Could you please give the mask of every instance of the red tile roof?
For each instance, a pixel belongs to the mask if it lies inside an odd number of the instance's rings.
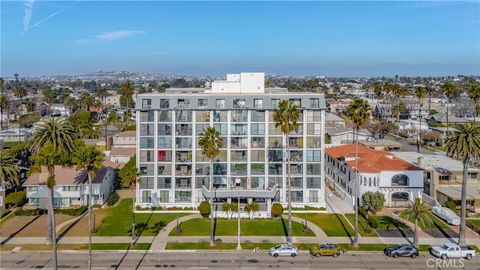
[[[378,173],[382,171],[402,171],[411,170],[418,171],[423,169],[396,157],[392,154],[385,151],[374,150],[359,144],[358,147],[358,169],[360,172],[373,173]],[[356,164],[355,159],[355,144],[348,144],[348,145],[326,148],[326,153],[333,158],[338,159],[347,160],[346,163],[349,167],[354,168]]]

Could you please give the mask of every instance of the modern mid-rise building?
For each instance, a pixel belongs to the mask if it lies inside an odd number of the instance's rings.
[[[288,143],[290,147],[290,164],[293,206],[306,206],[325,207],[324,166],[325,102],[322,94],[290,92],[282,88],[264,88],[264,73],[228,74],[226,81],[214,81],[211,88],[197,89],[167,89],[165,93],[148,93],[138,95],[136,104],[137,116],[137,165],[141,173],[141,181],[137,186],[137,203],[141,206],[165,206],[196,207],[200,202],[213,196],[216,203],[236,201],[240,198],[240,203],[255,202],[259,203],[263,212],[269,212],[271,203],[275,201],[286,204],[287,170],[285,156],[287,142],[280,129],[276,127],[273,118],[273,110],[281,100],[289,100],[298,105],[301,115],[298,127],[290,136]],[[207,127],[215,127],[221,134],[223,145],[211,168],[198,143],[200,134]],[[209,190],[209,177],[212,169],[214,190]]]

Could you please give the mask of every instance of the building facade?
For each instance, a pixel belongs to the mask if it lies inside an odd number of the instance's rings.
[[[271,203],[276,201],[286,204],[287,168],[283,157],[286,150],[286,140],[279,128],[276,128],[273,119],[273,110],[281,100],[287,99],[298,105],[301,115],[298,129],[290,135],[290,164],[292,191],[292,204],[298,206],[309,205],[319,207],[325,206],[324,185],[324,163],[325,105],[324,96],[320,94],[298,93],[290,93],[283,89],[263,89],[263,83],[257,83],[256,73],[239,75],[228,75],[231,82],[213,83],[214,88],[191,93],[187,90],[176,89],[160,94],[142,94],[137,96],[136,108],[137,112],[137,165],[141,173],[141,183],[137,185],[137,203],[144,207],[157,205],[166,206],[196,207],[200,202],[213,196],[216,203],[236,201],[240,198],[240,203],[255,202],[259,203],[263,211],[269,212]],[[223,144],[218,157],[214,159],[213,168],[209,168],[209,161],[202,154],[202,150],[198,143],[200,134],[207,127],[213,127],[220,131]],[[245,77],[252,81],[246,85],[258,85],[259,89],[247,90],[241,80]],[[209,190],[209,177],[212,169],[214,190]],[[263,80],[264,75],[260,73],[259,78]],[[229,85],[236,83],[241,84],[236,86]]]
[[[355,202],[355,197],[359,197],[360,206],[362,204],[362,200],[361,196],[367,191],[376,192],[378,191],[384,194],[385,202],[385,206],[392,207],[403,207],[408,205],[409,201],[413,201],[417,197],[422,197],[423,187],[423,178],[424,172],[422,168],[395,157],[390,153],[383,151],[374,150],[359,144],[357,155],[355,153],[355,144],[326,148],[326,168],[327,182],[330,187],[338,191],[353,206]],[[358,167],[358,178],[355,174],[355,167]]]

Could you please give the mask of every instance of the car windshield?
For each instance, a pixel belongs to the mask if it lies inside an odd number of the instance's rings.
[[[281,248],[281,245],[278,245],[273,248],[275,249],[277,249]]]
[[[444,244],[440,246],[441,248],[447,250],[449,248],[448,245]]]

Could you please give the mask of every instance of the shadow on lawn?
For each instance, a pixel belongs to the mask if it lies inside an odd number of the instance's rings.
[[[147,230],[148,228],[148,224],[153,214],[154,213],[150,213],[150,214],[147,220],[146,221],[135,225],[135,234],[136,234],[135,238],[140,237],[146,228]],[[131,232],[131,227],[130,229],[130,234]]]
[[[37,216],[20,228],[15,232],[11,234],[5,239],[0,243],[1,245],[5,244],[18,234],[40,217],[42,215],[39,215]]]
[[[342,226],[342,227],[346,233],[348,237],[349,237],[351,241],[353,241],[353,237],[352,236],[349,232],[346,225],[344,223],[342,219],[337,215],[340,215],[336,213],[334,214],[335,216],[338,220]]]
[[[389,231],[392,225],[399,233],[400,233],[403,238],[407,240],[410,244],[413,244],[410,239],[405,232],[408,231],[406,232],[412,233],[410,227],[409,227],[404,223],[396,219],[389,216],[385,216],[381,219],[380,223],[385,226],[387,231]]]

